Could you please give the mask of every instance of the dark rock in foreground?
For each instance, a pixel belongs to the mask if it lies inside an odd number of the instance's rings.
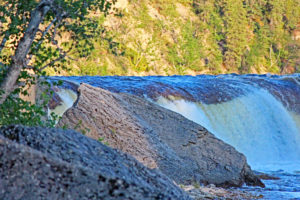
[[[148,101],[133,95],[125,94],[117,94],[82,83],[78,89],[79,93],[79,97],[75,105],[64,114],[59,124],[61,126],[67,125],[73,128],[78,128],[82,130],[87,130],[87,135],[95,139],[104,138],[111,146],[129,154],[133,156],[142,163],[150,168],[157,168],[173,180],[180,184],[207,183],[212,183],[218,186],[240,186],[243,184],[264,186],[257,176],[254,175],[247,163],[245,156],[238,152],[232,147],[218,139],[201,126],[193,122],[174,112],[170,111]]]
[[[8,200],[13,199],[89,199],[190,199],[186,194],[172,183],[170,179],[155,170],[150,170],[139,163],[132,157],[118,152],[92,139],[86,137],[81,134],[74,131],[68,130],[37,128],[30,128],[19,126],[11,126],[0,129],[0,199],[4,199]]]

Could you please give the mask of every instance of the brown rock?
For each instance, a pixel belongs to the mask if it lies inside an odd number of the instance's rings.
[[[182,190],[183,189],[195,200],[211,199],[226,200],[241,200],[239,199],[248,200],[260,199],[264,197],[261,195],[255,195],[245,191],[240,190],[236,188],[225,189],[223,188],[215,187],[214,185],[202,186],[193,185],[189,185],[187,186],[182,186]]]
[[[255,175],[259,177],[260,179],[265,180],[279,180],[280,178],[275,176],[260,172],[254,171]]]
[[[64,114],[58,126],[67,126],[87,133],[86,135],[97,140],[103,138],[111,147],[116,148],[133,156],[139,161],[150,168],[157,168],[179,184],[204,183],[212,183],[218,186],[241,186],[244,182],[250,185],[255,185],[264,186],[262,182],[254,175],[247,163],[245,156],[238,152],[232,147],[218,139],[201,126],[193,122],[174,112],[168,110],[141,98],[127,94],[117,94],[85,84],[83,84],[78,87],[79,97],[75,105]]]

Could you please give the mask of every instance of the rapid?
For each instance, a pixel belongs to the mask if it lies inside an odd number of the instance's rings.
[[[231,74],[214,76],[210,75],[190,76],[172,76],[126,77],[113,76],[109,77],[92,76],[62,77],[53,77],[77,83],[85,83],[119,93],[130,93],[139,96],[180,114],[206,128],[217,137],[231,145],[246,156],[251,168],[257,171],[266,173],[279,178],[279,180],[264,180],[266,188],[243,187],[242,189],[253,193],[263,194],[263,199],[300,199],[300,74],[282,76],[272,75],[239,75]]]

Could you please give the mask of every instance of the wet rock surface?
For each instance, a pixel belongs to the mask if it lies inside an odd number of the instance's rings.
[[[264,173],[256,171],[254,171],[255,175],[256,175],[262,180],[278,180],[281,178],[274,176]]]
[[[240,199],[247,200],[261,199],[264,197],[261,195],[255,195],[248,192],[243,191],[236,189],[226,189],[217,187],[213,185],[203,186],[192,185],[188,185],[186,186],[182,186],[183,189],[195,200],[213,199],[224,200],[242,200]]]
[[[177,187],[166,176],[155,170],[150,170],[139,163],[132,157],[112,149],[92,139],[88,138],[77,132],[69,130],[37,128],[31,128],[19,126],[8,126],[0,129],[0,199],[80,199],[190,199],[190,197]]]
[[[264,186],[262,182],[255,176],[248,165],[244,156],[229,145],[216,138],[203,127],[193,122],[174,112],[165,109],[144,99],[128,94],[117,94],[82,83],[78,89],[79,97],[75,105],[66,112],[59,123],[60,126],[68,125],[71,128],[76,128],[82,130],[86,130],[86,135],[95,139],[103,138],[109,145],[133,156],[142,163],[151,168],[157,168],[173,180],[180,184],[203,183],[207,184],[212,183],[218,186],[228,187],[229,186],[240,186],[243,184]]]

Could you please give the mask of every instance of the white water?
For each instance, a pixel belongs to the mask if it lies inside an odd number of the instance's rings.
[[[260,89],[256,89],[247,95],[224,103],[207,105],[205,104],[188,102],[184,100],[175,100],[171,101],[161,97],[157,103],[166,108],[179,113],[191,120],[205,127],[217,137],[230,144],[247,157],[248,162],[254,170],[271,171],[282,169],[291,172],[300,170],[300,128],[295,119],[298,118],[290,112],[277,100],[269,93],[265,90]]]
[[[61,117],[64,113],[67,110],[72,107],[77,98],[77,94],[73,91],[69,89],[64,89],[60,88],[59,91],[56,91],[56,94],[60,97],[62,101],[60,105],[56,106],[53,110],[50,110],[48,111],[49,117],[51,112],[55,113],[58,117]]]
[[[244,96],[239,97],[227,102],[216,104],[205,104],[189,102],[184,100],[169,100],[162,97],[158,99],[157,103],[166,108],[172,110],[181,114],[187,118],[205,127],[217,137],[230,144],[245,155],[252,169],[264,172],[281,179],[277,180],[263,180],[267,188],[249,187],[244,187],[243,190],[259,195],[263,194],[263,199],[268,199],[272,200],[276,199],[300,199],[300,116],[288,110],[276,99],[271,94],[264,90],[260,89],[256,89]]]
[[[203,87],[198,88],[203,94],[206,91],[211,91],[210,96],[214,90],[220,97],[217,101],[222,101],[228,96],[236,97],[233,100],[216,104],[205,104],[190,102],[176,98],[160,98],[157,103],[164,107],[179,113],[192,120],[202,125],[219,138],[230,144],[247,157],[248,162],[254,170],[261,171],[280,178],[279,180],[263,180],[267,188],[251,187],[243,187],[242,190],[257,194],[257,196],[262,194],[264,199],[300,199],[300,115],[286,109],[282,104],[267,91],[259,88],[261,87],[254,81],[250,84],[248,79],[254,76],[240,77],[230,75],[215,77],[217,81],[212,81],[212,77],[165,77],[148,77],[144,78],[138,77],[105,77],[102,79],[99,77],[71,77],[70,80],[78,83],[83,82],[89,83],[95,86],[110,90],[112,86],[114,92],[122,92],[136,94],[142,91],[146,99],[149,92],[148,86],[157,84],[157,82],[161,82],[178,89],[182,89],[188,93],[199,92],[192,87],[203,83],[215,86],[211,88]],[[76,94],[69,93],[69,90],[61,90],[58,94],[64,102],[61,106],[56,108],[55,112],[61,116],[69,107],[71,107],[76,99]],[[298,79],[289,76],[282,79],[293,79],[293,82],[299,83]],[[255,80],[260,79],[264,80],[269,78],[255,76]],[[297,106],[298,100],[296,96],[292,102]],[[286,82],[275,82],[275,87],[279,85]],[[285,86],[287,90],[294,87],[289,85]],[[290,91],[283,95],[290,95]],[[243,96],[236,95],[239,94],[248,94]],[[224,82],[218,82],[219,78]],[[266,86],[271,85],[267,81]],[[149,98],[147,99],[153,102],[153,99]],[[225,94],[221,93],[226,90]],[[228,81],[224,81],[224,77]],[[186,90],[186,86],[190,86]],[[238,90],[234,90],[235,86]],[[202,98],[206,98],[205,94]]]
[[[267,76],[249,75],[241,76],[231,75],[209,76],[200,76],[194,77],[190,76],[158,77],[66,77],[63,79],[80,84],[79,83],[83,82],[115,92],[131,93],[137,95],[142,94],[151,101],[157,98],[156,94],[167,95],[169,90],[175,94],[187,94],[186,98],[193,99],[203,99],[204,102],[222,101],[228,101],[223,103],[213,104],[206,104],[189,102],[184,100],[178,100],[178,96],[166,99],[161,97],[157,102],[164,107],[179,113],[192,120],[202,125],[219,138],[230,144],[245,155],[252,168],[280,178],[279,180],[263,180],[266,186],[265,188],[253,187],[243,187],[242,190],[257,194],[257,196],[262,194],[264,199],[296,199],[300,200],[300,115],[296,114],[300,102],[299,95],[299,74],[285,76]],[[59,95],[64,102],[70,102],[57,109],[60,115],[71,106],[76,98],[62,90]],[[267,91],[259,88],[266,88],[278,96],[283,92],[281,100],[279,101]],[[295,112],[287,110],[281,103],[287,98],[284,97],[289,97],[285,103]],[[233,100],[229,101],[225,99],[231,99],[232,96]],[[288,105],[289,102],[294,105]]]

